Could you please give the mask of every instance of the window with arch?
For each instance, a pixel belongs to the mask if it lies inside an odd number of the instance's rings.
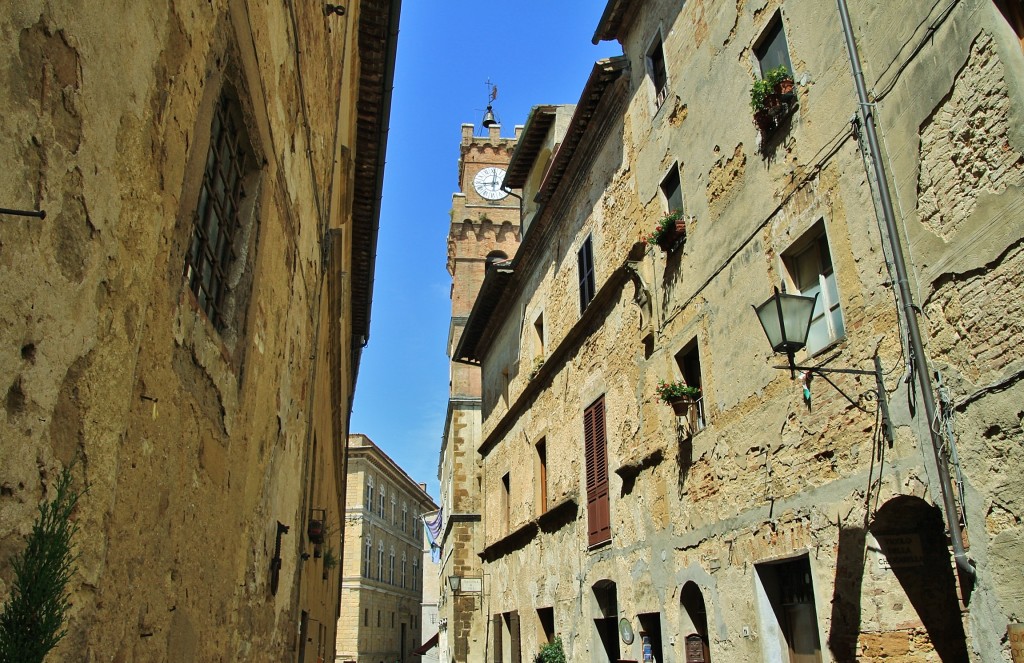
[[[407,583],[407,553],[403,550],[402,554],[401,565],[401,587],[406,589]]]
[[[372,475],[367,475],[365,503],[366,508],[372,512],[374,505],[374,480]]]
[[[229,85],[225,85],[216,104],[211,125],[207,158],[194,214],[192,233],[185,259],[184,276],[200,308],[217,331],[223,333],[229,326],[235,295],[235,284],[239,282],[237,264],[245,259],[251,236],[252,204],[245,202],[257,185],[254,175],[258,170],[253,148],[246,128],[237,94]]]
[[[383,519],[385,515],[386,489],[385,484],[382,480],[379,487],[379,504],[378,515]]]
[[[413,558],[412,589],[416,591],[419,587],[419,560],[415,555]]]
[[[377,581],[383,581],[385,568],[384,561],[385,546],[383,541],[380,541],[378,547],[378,558]]]
[[[408,507],[407,503],[403,501],[402,506],[402,522],[401,527],[403,533],[407,532],[408,526]]]
[[[364,564],[363,575],[368,578],[372,576],[372,556],[373,552],[372,541],[372,537],[368,532],[365,539],[364,560]]]
[[[391,524],[393,525],[397,524],[396,515],[396,508],[397,500],[395,495],[393,491],[391,499]]]
[[[396,560],[395,549],[393,545],[390,547],[389,564],[389,574],[388,583],[394,585],[395,583],[395,558]]]

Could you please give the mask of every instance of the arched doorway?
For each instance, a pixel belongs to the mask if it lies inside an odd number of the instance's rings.
[[[706,605],[702,591],[696,583],[690,581],[685,583],[680,593],[681,614],[680,625],[680,631],[682,635],[683,661],[691,662],[710,663],[711,659],[708,634]]]
[[[945,662],[966,661],[968,656],[945,525],[939,508],[913,496],[901,495],[886,502],[878,511],[869,527],[888,568],[904,591],[941,660]]]

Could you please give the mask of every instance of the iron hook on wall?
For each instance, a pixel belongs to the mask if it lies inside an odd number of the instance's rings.
[[[344,16],[346,11],[344,7],[339,5],[329,4],[325,4],[324,8],[324,12],[325,16],[329,16],[333,14],[339,16]]]

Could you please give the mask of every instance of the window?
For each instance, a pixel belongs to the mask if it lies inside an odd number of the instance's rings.
[[[706,426],[703,388],[701,376],[701,367],[698,344],[695,338],[674,357],[683,379],[687,386],[696,387],[702,391],[696,399],[695,407],[691,407],[689,417],[692,433],[701,430]]]
[[[540,627],[539,632],[539,638],[541,643],[548,643],[552,642],[555,636],[554,617],[553,607],[536,608]]]
[[[396,497],[394,493],[392,493],[391,502],[391,524],[393,525],[397,524],[396,513]]]
[[[386,489],[384,482],[382,481],[379,487],[379,505],[378,514],[382,519],[385,515]]]
[[[383,540],[378,544],[378,566],[377,581],[383,581],[384,575],[384,549],[385,549]]]
[[[538,515],[545,513],[548,508],[548,499],[546,445],[546,440],[542,439],[536,443],[537,473],[537,506],[536,510]]]
[[[368,475],[367,478],[366,491],[365,504],[367,509],[372,512],[374,505],[374,482],[373,477]]]
[[[780,13],[776,13],[754,47],[754,54],[758,62],[762,77],[770,70],[782,65],[792,74],[793,68],[790,59],[782,21]]]
[[[372,538],[368,533],[365,540],[364,561],[364,577],[372,577]]]
[[[377,627],[380,627],[381,625],[381,612],[379,609],[377,612]]]
[[[534,358],[543,360],[545,356],[544,329],[544,318],[543,313],[539,313],[536,318],[533,325],[534,335]]]
[[[401,527],[403,533],[407,532],[408,528],[408,508],[407,504],[403,500],[402,507],[402,522]]]
[[[217,103],[211,127],[209,148],[195,213],[191,242],[186,256],[184,275],[201,308],[219,333],[226,328],[233,267],[240,257],[245,255],[244,245],[246,241],[242,220],[242,202],[246,197],[246,179],[254,170],[255,159],[251,155],[251,149],[238,102],[225,86]]]
[[[579,293],[580,291],[580,310],[581,314],[593,299],[595,295],[595,284],[594,263],[592,245],[592,239],[589,235],[584,241],[578,253]]]
[[[401,569],[401,587],[406,589],[407,583],[407,553],[403,550],[402,554]]]
[[[770,652],[772,660],[787,660],[805,663],[816,663],[821,661],[814,591],[809,562],[807,556],[788,561],[755,565],[758,606],[762,624],[762,632],[777,632],[782,634],[782,638],[775,640],[766,640],[766,646],[775,651]]]
[[[663,180],[660,186],[661,191],[666,204],[666,211],[670,213],[678,210],[682,211],[684,208],[678,164],[674,164]]]
[[[369,625],[369,608],[364,608],[364,614],[363,625],[366,627],[370,626]]]
[[[798,294],[817,298],[809,329],[806,347],[807,352],[812,355],[845,336],[845,327],[839,300],[838,289],[823,222],[819,221],[806,235],[783,254],[783,261],[788,273],[789,283]]]
[[[662,38],[660,32],[655,38],[650,47],[646,56],[646,62],[647,74],[651,81],[655,95],[655,108],[660,108],[666,99],[668,90],[667,71]]]
[[[394,585],[395,573],[395,550],[393,546],[390,548],[389,563],[389,584]]]
[[[584,430],[587,500],[588,534],[588,545],[592,546],[611,540],[607,461],[607,445],[605,433],[605,417],[604,398],[602,395],[584,411]]]
[[[414,556],[413,561],[412,590],[418,589],[419,583],[419,562],[418,557]]]
[[[502,485],[501,501],[502,523],[502,534],[508,534],[510,530],[510,473],[505,473],[502,477],[501,481]]]

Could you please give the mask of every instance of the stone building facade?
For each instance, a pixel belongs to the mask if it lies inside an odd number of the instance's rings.
[[[480,441],[480,373],[478,367],[452,361],[450,375],[450,395],[443,432],[439,468],[443,525],[438,543],[441,547],[438,646],[440,660],[472,660],[472,654],[484,640],[486,623],[480,592],[453,591],[451,578],[470,578],[472,582],[481,582],[480,560],[476,553],[483,541],[479,525],[482,507],[479,497],[478,468],[475,451]],[[453,195],[446,267],[452,276],[450,329],[447,354],[451,357],[461,338],[486,272],[498,272],[515,253],[519,240],[519,205],[516,192],[506,193],[500,188],[516,138],[502,137],[499,123],[486,128],[486,136],[475,136],[473,124],[462,124],[458,176],[459,192]]]
[[[365,435],[353,434],[348,439],[348,475],[345,520],[345,559],[341,593],[341,616],[337,624],[338,644],[335,661],[347,663],[408,662],[416,660],[411,653],[422,643],[421,606],[424,594],[424,568],[422,564],[424,540],[421,516],[438,509],[425,490],[425,485],[415,482],[385,453]]]
[[[1016,473],[1024,455],[1021,321],[1024,182],[1024,63],[1019,6],[992,1],[857,3],[849,12],[871,103],[859,105],[839,10],[806,0],[729,3],[609,0],[594,39],[619,40],[625,55],[597,63],[563,133],[550,118],[556,108],[534,107],[509,166],[509,186],[523,185],[525,231],[514,260],[487,275],[453,357],[482,369],[482,427],[475,458],[480,465],[483,595],[489,621],[486,639],[466,660],[519,662],[558,634],[572,661],[1009,661],[1008,625],[1024,621],[1024,487]],[[865,371],[866,375],[791,373],[771,350],[752,307],[769,297],[773,287],[818,298],[807,346],[794,357],[800,365]],[[797,83],[755,124],[748,101],[753,83],[781,64]],[[679,417],[657,397],[660,382],[678,380],[700,392]],[[937,419],[928,421],[910,320],[921,328]],[[681,210],[679,237],[662,248],[643,241],[672,210]],[[881,171],[871,158],[862,108],[871,114],[881,136]],[[893,246],[909,266],[904,297]],[[885,177],[898,234],[886,224]],[[881,365],[882,399],[875,390],[875,358]],[[546,142],[559,142],[550,159],[540,147]]]
[[[11,0],[0,18],[0,149],[5,165],[0,175],[0,340],[5,400],[0,425],[0,597],[11,592],[12,557],[21,551],[40,502],[51,498],[54,476],[71,465],[76,487],[87,489],[75,511],[77,564],[71,583],[67,635],[50,658],[67,661],[313,661],[333,657],[341,572],[323,561],[340,556],[348,411],[369,323],[374,257],[400,3],[396,0],[357,0],[329,16],[321,4],[228,0],[81,4]]]

